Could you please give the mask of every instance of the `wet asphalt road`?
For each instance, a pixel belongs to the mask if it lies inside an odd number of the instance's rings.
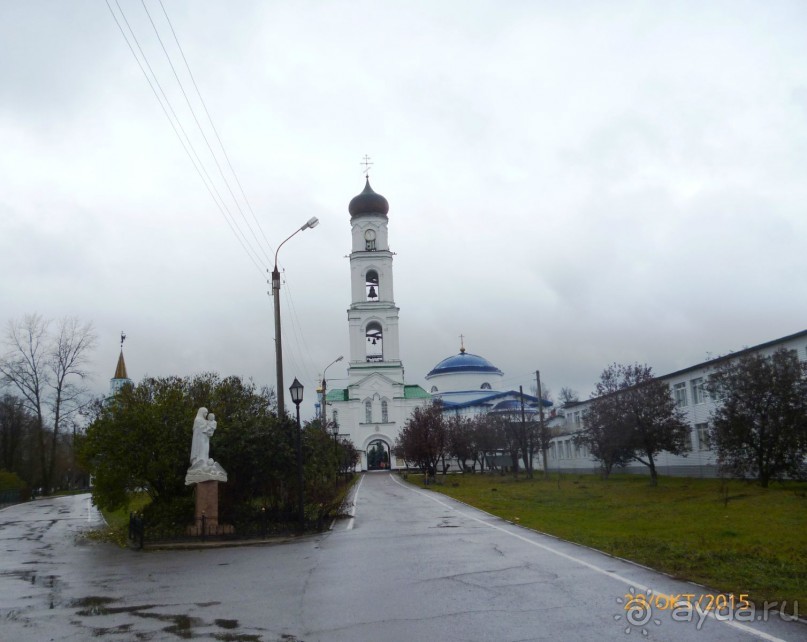
[[[807,624],[783,621],[772,612],[766,622],[721,621],[693,612],[690,622],[674,622],[669,611],[656,607],[628,621],[624,605],[631,590],[665,595],[713,593],[596,552],[528,531],[433,493],[403,484],[393,474],[367,474],[358,486],[354,519],[339,520],[331,532],[280,545],[135,552],[84,540],[79,533],[100,523],[86,495],[40,500],[0,511],[0,641],[53,640],[173,640],[182,639],[282,641],[345,640],[669,640],[807,640]]]

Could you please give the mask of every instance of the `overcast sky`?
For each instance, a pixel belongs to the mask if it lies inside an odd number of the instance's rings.
[[[321,224],[291,239],[280,252],[286,386],[296,375],[306,387],[305,415],[313,413],[313,389],[324,366],[348,350],[350,224],[347,204],[365,186],[360,159],[372,157],[371,184],[390,202],[389,225],[406,382],[425,385],[424,375],[442,358],[458,352],[461,333],[470,352],[482,355],[504,371],[507,387],[529,386],[537,368],[555,395],[565,385],[587,397],[603,368],[612,362],[647,362],[660,374],[807,328],[807,5],[803,2],[414,2],[215,2],[163,0],[188,63],[260,227],[226,166],[158,0],[144,0],[245,217],[240,214],[202,139],[140,0],[119,3],[174,110],[253,253],[249,255],[206,189],[140,69],[104,0],[0,2],[0,310],[3,322],[35,311],[52,318],[74,315],[94,324],[100,341],[92,358],[95,390],[104,392],[115,369],[121,329],[129,335],[124,348],[130,378],[206,372],[241,375],[275,386],[272,303],[266,279],[276,245],[314,215]],[[345,375],[344,361],[328,370],[329,388],[338,387]],[[117,19],[127,28],[115,0],[109,0]]]

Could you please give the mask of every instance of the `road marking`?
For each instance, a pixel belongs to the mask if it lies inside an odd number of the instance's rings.
[[[353,528],[354,524],[357,502],[358,502],[358,496],[361,485],[364,479],[363,473],[359,482],[356,487],[355,491],[353,495],[353,503],[349,512],[350,518],[346,527],[345,530],[350,530]]]
[[[452,510],[465,517],[558,556],[581,565],[608,577],[617,579],[630,587],[646,592],[652,589],[651,588],[569,554],[557,550],[502,527],[465,512],[440,500],[436,492],[428,492],[417,489],[396,479],[396,475],[392,474],[389,476],[398,484],[413,492],[421,495],[448,509]],[[716,618],[712,611],[708,611],[707,615],[716,621],[721,622],[739,630],[769,642],[786,642],[788,641],[757,630],[735,621]],[[490,515],[496,519],[503,519],[494,515]]]

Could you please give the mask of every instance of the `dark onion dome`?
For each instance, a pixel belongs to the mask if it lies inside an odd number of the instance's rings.
[[[426,376],[427,379],[435,375],[469,373],[492,373],[503,376],[503,373],[496,367],[483,357],[463,351],[458,354],[447,358],[438,363]]]
[[[351,217],[374,216],[387,216],[389,209],[389,205],[387,199],[381,195],[374,192],[369,183],[369,176],[366,181],[365,189],[351,200],[349,204],[349,211]]]

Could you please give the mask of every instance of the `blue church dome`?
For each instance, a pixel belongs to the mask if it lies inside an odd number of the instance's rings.
[[[458,354],[444,359],[435,366],[426,376],[427,380],[431,376],[447,374],[474,373],[493,373],[499,375],[504,375],[501,371],[487,360],[480,356],[468,353],[463,350]]]

